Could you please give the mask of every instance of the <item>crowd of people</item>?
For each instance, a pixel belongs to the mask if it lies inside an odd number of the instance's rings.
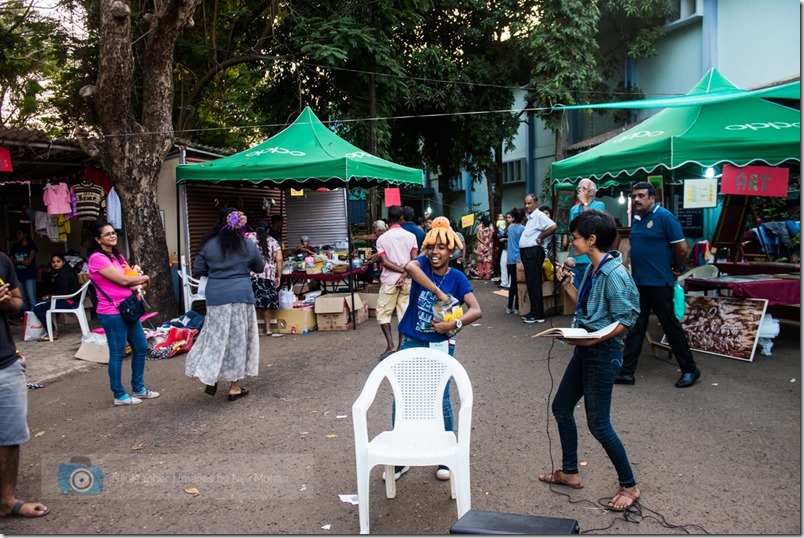
[[[684,264],[688,252],[678,219],[658,203],[653,185],[642,182],[633,185],[631,196],[635,213],[631,225],[631,272],[622,263],[615,220],[595,198],[595,183],[585,179],[578,187],[578,202],[570,211],[570,252],[576,263],[557,266],[556,279],[576,307],[572,325],[592,332],[609,326],[617,327],[599,338],[573,339],[574,351],[552,403],[562,448],[562,466],[538,477],[541,481],[577,488],[584,487],[579,475],[575,407],[583,397],[589,429],[608,455],[618,475],[619,488],[607,505],[613,510],[627,510],[641,495],[624,447],[609,421],[613,384],[632,385],[651,310],[656,312],[683,373],[674,386],[691,387],[702,375],[693,358],[685,334],[673,312],[673,285]],[[185,360],[185,374],[202,382],[206,394],[215,396],[219,382],[228,382],[227,399],[233,402],[250,394],[240,381],[258,374],[259,354],[258,309],[264,319],[264,334],[271,335],[270,310],[278,307],[277,295],[282,279],[281,219],[259,222],[255,233],[248,233],[244,213],[227,207],[202,242],[193,264],[193,275],[207,277],[205,326]],[[446,217],[416,220],[411,207],[388,207],[388,223],[378,221],[372,226],[380,284],[376,316],[386,347],[377,357],[380,362],[396,351],[418,346],[440,349],[454,356],[458,331],[483,315],[466,273],[466,239]],[[148,346],[138,316],[126,317],[120,306],[129,299],[140,297],[151,280],[137,265],[131,267],[117,248],[117,231],[107,222],[98,222],[89,245],[88,274],[98,292],[97,313],[109,346],[108,374],[114,406],[131,406],[159,396],[144,381],[145,356]],[[25,283],[36,247],[21,231],[10,258],[0,252],[0,390],[0,515],[43,516],[49,511],[42,503],[26,503],[14,497],[20,445],[28,440],[24,359],[15,350],[7,319],[18,315],[26,303],[44,316],[51,301],[37,302]],[[542,295],[543,264],[558,248],[550,206],[538,206],[536,195],[526,194],[523,206],[499,215],[493,225],[489,216],[481,217],[474,244],[478,280],[489,280],[499,273],[500,286],[509,290],[506,314],[519,313],[517,263],[523,264],[530,311],[521,317],[524,323],[540,323],[546,320]],[[79,285],[62,255],[52,256],[54,295],[73,294]],[[124,388],[122,366],[127,344],[132,349],[130,393]],[[443,398],[445,431],[454,430],[448,383]],[[455,308],[456,315],[448,320],[435,316],[439,308]],[[435,471],[438,479],[449,480],[450,470],[442,466]],[[390,479],[399,479],[408,468],[398,466]],[[306,236],[295,250],[310,253]],[[391,324],[394,313],[398,320],[396,343]]]

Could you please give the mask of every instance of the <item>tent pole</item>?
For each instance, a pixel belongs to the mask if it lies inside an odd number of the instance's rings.
[[[351,296],[351,304],[352,312],[353,330],[356,330],[356,319],[357,315],[354,306],[354,276],[352,272],[354,268],[352,265],[352,240],[349,211],[349,195],[350,191],[347,177],[345,192],[346,215],[347,237],[347,247],[348,281],[349,289]]]

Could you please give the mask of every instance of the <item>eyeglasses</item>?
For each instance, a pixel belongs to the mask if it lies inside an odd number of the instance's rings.
[[[117,232],[108,232],[100,235],[102,236],[100,237],[113,237],[117,236]]]
[[[591,190],[588,187],[584,186],[579,186],[577,190],[580,191],[584,191]]]
[[[575,242],[576,240],[580,240],[584,238],[580,236],[571,235],[570,238],[570,242]]]

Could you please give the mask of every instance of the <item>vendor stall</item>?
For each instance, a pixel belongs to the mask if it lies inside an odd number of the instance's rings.
[[[259,145],[237,154],[209,162],[177,166],[177,183],[247,185],[271,186],[289,189],[345,188],[347,192],[353,186],[369,187],[381,185],[422,185],[422,170],[402,166],[371,155],[340,138],[317,118],[310,108],[306,107],[293,124]],[[349,228],[347,215],[347,262],[351,263],[352,257],[351,232]],[[347,275],[350,291],[354,297],[354,283],[351,272]],[[310,218],[316,218],[316,207],[310,207]]]

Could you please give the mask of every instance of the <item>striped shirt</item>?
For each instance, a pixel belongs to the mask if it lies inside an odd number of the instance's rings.
[[[639,295],[636,286],[627,270],[622,266],[620,253],[614,250],[609,252],[611,258],[601,266],[600,270],[593,280],[585,309],[581,304],[576,312],[576,326],[582,327],[591,332],[601,329],[616,321],[627,327],[633,327],[640,312]],[[587,279],[591,277],[593,268],[590,262],[580,284],[582,290]],[[623,343],[621,335],[613,337],[619,344]]]

